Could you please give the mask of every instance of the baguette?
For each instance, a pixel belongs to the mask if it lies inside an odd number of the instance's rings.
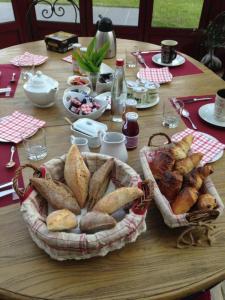
[[[142,190],[136,187],[122,187],[108,194],[99,200],[95,205],[93,209],[94,211],[98,211],[106,213],[111,214],[130,202],[143,196],[144,194]]]
[[[77,146],[76,145],[72,145],[66,157],[66,159],[64,171],[64,177],[67,184],[72,191],[80,206],[82,209],[85,205],[88,193],[88,189],[90,177],[90,173],[81,155]]]

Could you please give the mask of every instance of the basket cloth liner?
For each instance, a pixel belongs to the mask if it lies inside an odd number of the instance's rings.
[[[149,162],[153,159],[155,153],[166,148],[164,147],[160,147],[154,150],[150,147],[145,146],[141,149],[140,154],[140,159],[144,175],[145,178],[154,181],[154,200],[162,215],[165,223],[172,228],[184,226],[189,226],[190,222],[187,219],[188,213],[177,215],[173,213],[169,202],[166,198],[161,192],[154,178],[149,166]],[[224,204],[217,191],[210,177],[207,177],[204,181],[204,191],[211,194],[216,199],[217,205],[216,209],[219,213],[219,217],[223,212],[224,208]]]
[[[127,243],[134,242],[140,234],[146,230],[146,225],[145,221],[146,213],[146,209],[139,214],[132,206],[129,211],[122,220],[118,222],[114,228],[93,234],[62,232],[52,232],[48,231],[45,221],[47,216],[48,206],[46,201],[38,195],[36,191],[31,188],[30,192],[26,195],[21,205],[21,211],[25,222],[28,228],[30,234],[35,243],[54,259],[61,261],[68,259],[85,259],[96,256],[105,256],[108,252],[121,248]],[[115,165],[113,170],[111,179],[117,187],[126,186],[137,186],[140,181],[139,175],[130,167],[126,164],[116,159],[115,160]],[[55,180],[62,180],[65,161],[65,155],[61,157],[53,159],[44,164],[46,171],[46,178],[51,177]],[[109,157],[109,156],[92,153],[81,153],[86,161],[91,174],[101,166]]]

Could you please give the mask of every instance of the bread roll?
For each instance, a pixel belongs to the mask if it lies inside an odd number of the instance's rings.
[[[75,216],[72,212],[67,209],[61,209],[63,210],[58,210],[53,212],[49,214],[46,220],[48,230],[51,231],[58,231],[69,230],[75,228],[77,225],[77,220]]]
[[[184,187],[186,188],[182,189],[174,201],[175,202],[172,202],[171,206],[173,213],[177,215],[185,213],[189,211],[191,207],[195,204],[198,198],[198,192],[195,188],[191,187]]]
[[[88,233],[93,233],[104,230],[112,228],[116,225],[116,220],[111,216],[105,213],[94,211],[93,212],[89,212],[84,216],[82,218],[80,222],[80,228],[81,232]]]
[[[72,145],[66,157],[66,159],[64,171],[64,177],[67,184],[72,191],[76,198],[81,208],[85,207],[86,198],[87,200],[89,182],[90,178],[90,173],[81,155],[77,146],[76,145]]]
[[[46,199],[51,205],[53,208],[57,209],[61,209],[66,208],[75,213],[76,214],[80,214],[80,208],[75,198],[72,194],[68,187],[60,182],[54,181],[50,179],[38,178],[31,178],[30,181],[32,185],[42,197]]]
[[[208,193],[200,195],[198,199],[197,204],[198,209],[203,210],[201,209],[206,209],[211,210],[217,207],[216,199],[211,195],[211,194]]]
[[[193,168],[197,167],[199,164],[203,156],[203,154],[201,153],[193,153],[188,157],[184,159],[177,161],[176,160],[175,166],[175,170],[179,171],[180,173],[180,174],[184,175],[187,174],[193,170]]]
[[[144,194],[142,190],[136,187],[122,187],[108,194],[99,200],[95,205],[93,209],[94,210],[106,213],[111,214],[120,208],[136,199],[137,199],[143,196]]]

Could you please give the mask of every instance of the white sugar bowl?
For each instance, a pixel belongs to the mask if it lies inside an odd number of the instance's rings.
[[[28,80],[23,86],[25,93],[30,101],[36,106],[41,108],[45,108],[50,107],[55,104],[55,103],[57,96],[58,89],[59,83],[55,80],[52,78],[45,75],[40,71],[37,71],[35,75],[31,74],[32,73],[27,73],[27,76]]]

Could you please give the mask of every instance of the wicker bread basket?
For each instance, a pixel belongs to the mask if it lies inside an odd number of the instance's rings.
[[[215,197],[217,205],[216,209],[210,210],[197,210],[183,214],[175,215],[172,210],[169,202],[163,194],[161,193],[156,181],[153,176],[153,175],[149,166],[149,162],[153,159],[155,154],[159,151],[163,150],[173,145],[170,138],[166,134],[162,133],[158,133],[151,136],[149,140],[148,145],[141,149],[140,154],[140,159],[145,179],[151,179],[154,183],[154,194],[153,198],[163,217],[164,221],[168,226],[172,228],[192,225],[196,224],[200,221],[206,221],[213,220],[220,216],[224,210],[224,206],[223,202],[218,193],[210,177],[206,178],[203,185],[203,189],[205,193],[209,193]],[[167,139],[167,143],[162,146],[153,146],[152,143],[153,138],[160,135]]]
[[[151,198],[151,192],[150,183],[142,183],[138,174],[129,166],[119,160],[115,159],[115,163],[110,184],[114,185],[114,189],[123,186],[138,186],[145,190],[145,197],[134,202],[130,208],[125,212],[125,216],[118,222],[114,228],[107,230],[98,232],[94,234],[90,234],[71,232],[49,232],[46,225],[46,219],[49,207],[47,201],[40,196],[30,185],[24,191],[18,190],[18,178],[24,168],[29,167],[34,169],[34,176],[43,177],[47,178],[51,177],[56,180],[63,180],[63,173],[65,161],[65,154],[64,156],[50,160],[39,169],[30,164],[22,166],[17,170],[14,180],[14,187],[21,200],[21,212],[30,234],[34,242],[52,258],[60,261],[64,260],[73,259],[79,260],[97,256],[104,256],[109,252],[123,247],[126,243],[135,242],[138,236],[146,230],[145,218],[148,205]],[[109,156],[92,153],[82,153],[83,157],[86,161],[91,174],[103,164],[109,157]]]

